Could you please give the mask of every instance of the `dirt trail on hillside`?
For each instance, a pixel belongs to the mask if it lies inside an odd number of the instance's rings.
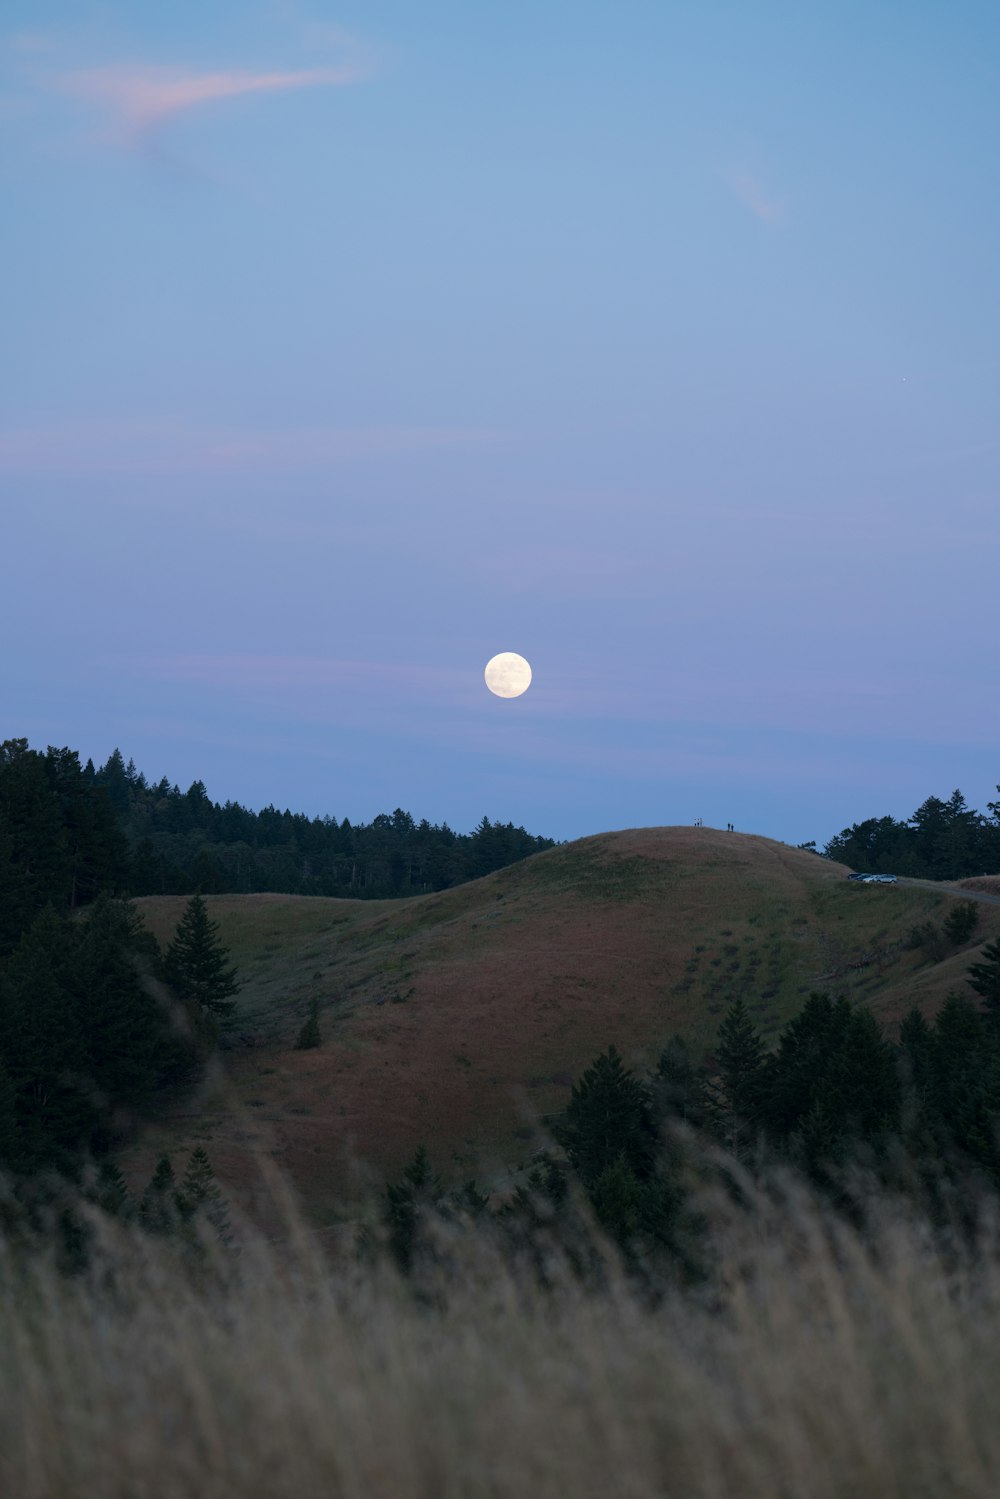
[[[975,889],[958,887],[931,880],[906,877],[898,877],[898,884],[906,886],[929,889],[939,893],[952,896],[956,898],[969,899],[994,906],[1000,906],[1000,896],[988,894]]]

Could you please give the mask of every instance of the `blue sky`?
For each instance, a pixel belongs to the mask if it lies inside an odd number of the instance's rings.
[[[0,375],[1,731],[104,758],[116,744],[152,776],[205,780],[212,796],[365,820],[396,805],[464,830],[486,813],[557,837],[697,818],[799,841],[960,786],[981,807],[1000,778],[996,649],[1000,366],[1000,12],[986,3],[505,5],[229,3],[147,6],[6,0],[0,34],[0,189],[5,207]],[[535,679],[524,698],[501,702],[484,689],[483,664],[502,649],[526,655]]]

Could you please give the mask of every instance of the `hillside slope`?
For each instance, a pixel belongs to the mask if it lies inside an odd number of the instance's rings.
[[[243,975],[237,1049],[226,1052],[202,1101],[146,1133],[131,1159],[144,1169],[159,1150],[206,1143],[221,1178],[237,1188],[251,1177],[254,1152],[271,1152],[288,1171],[309,1205],[322,1219],[341,1197],[354,1161],[380,1175],[395,1171],[423,1142],[444,1175],[487,1179],[534,1148],[539,1120],[566,1105],[571,1080],[612,1041],[631,1062],[652,1062],[675,1031],[707,1050],[730,998],[743,994],[766,1037],[772,1039],[812,989],[825,988],[866,1001],[888,1022],[904,1012],[915,984],[929,1008],[961,977],[970,952],[929,969],[921,954],[904,947],[910,927],[937,914],[952,897],[945,889],[859,886],[846,881],[844,867],[764,838],[699,828],[657,828],[602,834],[554,849],[454,890],[403,901],[363,902],[275,895],[209,897],[209,907]],[[160,940],[168,940],[183,908],[182,898],[147,898],[137,903]],[[294,1040],[313,996],[319,999],[323,1048],[294,1051]],[[984,906],[974,945],[1000,928],[1000,912]]]

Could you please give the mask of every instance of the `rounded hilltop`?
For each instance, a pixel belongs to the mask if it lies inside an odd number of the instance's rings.
[[[905,947],[906,933],[952,897],[935,889],[863,889],[846,880],[846,867],[765,837],[709,828],[667,826],[604,832],[556,847],[451,890],[401,900],[357,901],[281,895],[209,896],[210,912],[243,977],[236,1048],[223,1054],[225,1091],[210,1110],[217,1136],[210,1149],[220,1177],[243,1175],[252,1151],[263,1144],[287,1166],[308,1202],[334,1201],[357,1157],[379,1172],[395,1171],[422,1142],[445,1173],[483,1176],[531,1151],[539,1120],[564,1106],[574,1077],[612,1042],[629,1061],[654,1060],[671,1035],[682,1033],[696,1052],[710,1049],[725,1007],[737,994],[745,999],[765,1038],[772,1041],[814,988],[846,993],[892,1019],[912,991],[919,956]],[[138,901],[160,939],[168,937],[186,902],[180,896]],[[306,1052],[293,1045],[315,1000],[323,1044]],[[175,1127],[167,1121],[148,1147],[160,1146]]]

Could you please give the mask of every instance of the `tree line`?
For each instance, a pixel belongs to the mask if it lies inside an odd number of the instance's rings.
[[[400,808],[380,814],[367,824],[329,816],[311,818],[269,805],[256,813],[233,801],[213,802],[199,779],[184,792],[165,777],[153,783],[116,749],[103,766],[84,765],[84,779],[105,791],[127,844],[129,890],[132,895],[274,892],[357,898],[384,898],[438,891],[486,874],[554,845],[553,840],[531,835],[524,828],[483,818],[471,834],[456,833],[447,823],[433,824]]]
[[[946,801],[934,796],[927,798],[908,820],[901,821],[889,816],[870,818],[842,830],[829,841],[823,850],[824,856],[844,863],[859,872],[892,872],[906,876],[950,881],[1000,871],[1000,800],[987,803],[987,815],[970,808],[957,788]]]

